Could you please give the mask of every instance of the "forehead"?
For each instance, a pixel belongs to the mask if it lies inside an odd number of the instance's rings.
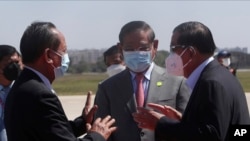
[[[149,43],[149,31],[139,30],[135,31],[129,33],[124,36],[123,40],[123,44],[129,44],[144,43]]]
[[[121,53],[117,53],[107,56],[106,55],[106,59],[116,59],[121,57]]]
[[[172,34],[171,41],[170,45],[179,45],[178,41],[180,34],[177,32],[175,32]]]
[[[60,40],[60,44],[57,50],[59,51],[66,52],[67,51],[67,47],[65,38],[63,34],[58,30],[54,28],[53,27],[52,31],[55,35],[56,33],[56,37],[57,35],[59,40]]]
[[[0,62],[0,66],[3,67],[9,63],[13,61],[19,61],[19,57],[17,53],[12,54],[14,55],[8,56],[3,57],[3,58]]]

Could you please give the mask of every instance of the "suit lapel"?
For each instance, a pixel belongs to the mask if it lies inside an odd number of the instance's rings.
[[[161,73],[158,67],[158,66],[155,65],[152,71],[149,85],[147,98],[146,103],[158,101],[153,97],[158,97],[156,98],[160,97],[161,93],[157,91],[158,86],[157,85],[161,86],[162,85],[156,83],[160,83],[163,84],[164,78],[162,72]]]
[[[217,66],[217,65],[221,65],[216,61],[215,60],[211,62],[202,70],[202,71],[196,83],[191,95],[185,110],[183,115],[182,120],[185,120],[186,119],[190,109],[192,109],[193,106],[192,106],[195,101],[195,100],[199,93],[199,86],[200,82],[203,78],[207,71],[211,71],[209,70]]]
[[[136,105],[135,96],[132,83],[131,79],[131,75],[128,69],[127,69],[119,76],[122,78],[117,79],[120,81],[117,83],[117,87],[119,90],[123,90],[121,92],[121,96],[124,101],[126,101],[126,105],[130,112],[132,113],[136,112]]]

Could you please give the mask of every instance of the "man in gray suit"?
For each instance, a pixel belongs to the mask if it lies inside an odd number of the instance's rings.
[[[95,100],[95,104],[97,104],[99,108],[96,114],[95,118],[100,117],[105,117],[106,115],[110,115],[116,119],[116,125],[119,129],[110,136],[109,141],[154,141],[154,132],[144,129],[138,128],[137,123],[133,120],[132,113],[136,112],[136,106],[147,107],[146,103],[152,102],[163,105],[168,105],[176,108],[179,112],[183,112],[189,99],[189,91],[186,85],[183,77],[173,76],[166,73],[166,70],[156,65],[153,61],[156,55],[158,44],[158,40],[155,39],[155,35],[153,29],[148,24],[143,21],[132,21],[123,26],[120,32],[119,37],[120,42],[118,46],[122,51],[127,69],[111,77],[99,84]],[[137,76],[142,76],[142,79],[141,83],[137,82]],[[142,93],[139,99],[137,96]]]

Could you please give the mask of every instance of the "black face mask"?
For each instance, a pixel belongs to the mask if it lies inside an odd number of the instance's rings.
[[[8,64],[3,70],[3,74],[5,77],[7,79],[11,81],[16,80],[19,75],[21,71],[20,65],[16,62],[12,62]]]

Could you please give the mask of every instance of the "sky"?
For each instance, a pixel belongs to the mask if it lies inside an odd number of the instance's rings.
[[[246,1],[225,1],[227,0],[221,1],[188,1],[173,1],[169,0],[165,1],[157,1],[149,0],[145,1],[141,0],[134,1],[130,0],[128,1],[88,0],[68,1],[70,0],[44,1],[24,1],[0,0],[0,44],[8,44],[14,46],[19,50],[19,42],[24,31],[33,21],[49,21],[55,24],[60,31],[64,34],[67,43],[68,49],[106,49],[119,42],[118,37],[121,27],[130,21],[141,20],[147,22],[153,29],[159,42],[158,50],[169,50],[170,41],[173,29],[178,25],[184,22],[191,21],[198,21],[208,26],[212,33],[216,44],[218,48],[247,47],[250,52],[250,2]]]

